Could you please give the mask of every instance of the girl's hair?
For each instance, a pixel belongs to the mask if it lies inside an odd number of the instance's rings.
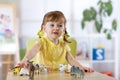
[[[43,24],[44,26],[47,22],[51,21],[56,22],[60,21],[64,23],[65,27],[66,26],[66,19],[64,15],[61,11],[51,11],[47,13],[46,13],[43,19],[42,26],[41,24],[41,29],[38,33],[41,31],[43,31]],[[66,30],[66,27],[65,30],[65,31],[63,39],[64,41],[69,42],[67,39],[69,36]],[[40,35],[39,37],[41,37]]]

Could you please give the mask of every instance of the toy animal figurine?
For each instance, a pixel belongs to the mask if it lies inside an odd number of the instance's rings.
[[[35,68],[33,64],[33,61],[28,61],[28,65],[29,75],[29,79],[32,80],[34,79],[34,72]]]
[[[22,67],[24,68],[21,68],[20,73],[19,71],[20,76],[27,75],[29,75],[29,71],[26,67]]]
[[[41,64],[39,67],[40,71],[40,73],[43,73],[47,72],[47,67],[46,69],[45,65]]]
[[[39,64],[34,64],[35,70],[35,74],[39,74],[40,67]]]
[[[18,66],[11,68],[11,69],[13,73],[13,75],[18,75],[20,70],[21,70],[20,66]]]
[[[73,76],[75,75],[75,70],[76,68],[77,67],[73,66],[71,68],[71,74],[70,72],[71,76]]]
[[[78,67],[76,67],[76,72],[75,77],[77,77],[81,79],[85,78],[84,77],[84,72]]]
[[[67,65],[59,64],[58,67],[60,72],[64,72],[67,68]]]
[[[80,78],[80,80],[84,78],[84,72],[78,67],[72,66],[71,69],[71,76],[74,76],[76,78]]]

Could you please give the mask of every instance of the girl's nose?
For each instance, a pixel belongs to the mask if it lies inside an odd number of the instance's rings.
[[[56,25],[54,28],[55,29],[59,29],[59,26]]]

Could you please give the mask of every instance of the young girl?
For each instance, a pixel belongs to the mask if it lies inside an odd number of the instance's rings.
[[[38,64],[44,64],[46,66],[51,66],[53,71],[58,69],[58,65],[61,64],[66,64],[67,61],[71,66],[77,66],[81,69],[85,71],[92,72],[93,70],[89,68],[83,66],[75,59],[73,57],[70,52],[70,49],[67,44],[68,43],[70,42],[67,40],[68,34],[67,36],[66,25],[66,19],[63,13],[59,11],[52,11],[50,12],[49,12],[45,15],[41,26],[41,30],[38,32],[39,38],[39,39],[36,43],[32,49],[27,52],[24,58],[21,62],[22,64],[25,63],[26,65],[27,61],[27,60],[31,60],[37,53],[37,57],[39,57],[39,60],[36,60],[40,63]]]

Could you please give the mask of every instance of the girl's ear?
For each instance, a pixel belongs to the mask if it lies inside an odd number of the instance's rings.
[[[66,29],[65,27],[62,34],[64,36]]]
[[[46,28],[43,24],[43,30],[44,32]]]
[[[64,29],[64,35],[66,31],[66,26]]]

